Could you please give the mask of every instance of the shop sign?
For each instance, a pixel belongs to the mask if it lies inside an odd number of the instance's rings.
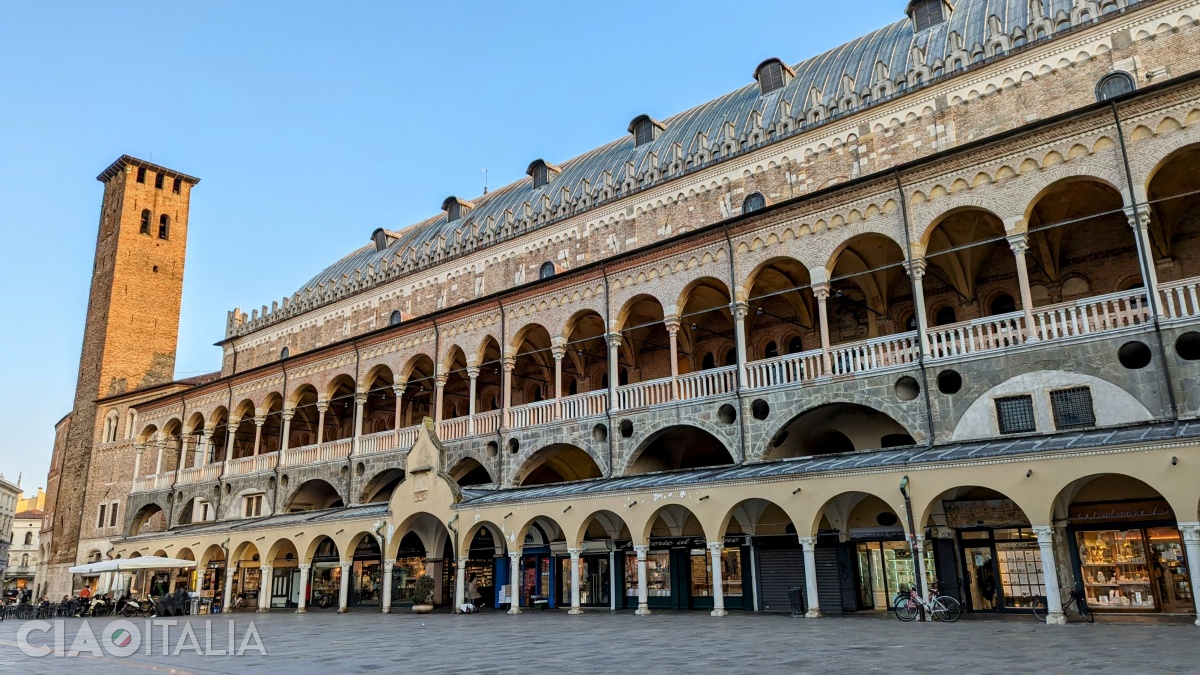
[[[1011,499],[952,501],[943,502],[947,525],[954,528],[985,526],[995,527],[1028,525],[1028,521],[1022,510]]]
[[[1164,500],[1146,500],[1138,501],[1098,504],[1091,504],[1072,506],[1068,512],[1068,517],[1073,521],[1165,520],[1174,519],[1174,514],[1168,503]]]
[[[650,539],[650,549],[685,548],[705,548],[707,544],[706,538],[702,536],[693,536],[689,537],[654,537]],[[745,535],[731,535],[724,538],[723,543],[724,547],[739,547],[745,545],[747,539]],[[621,540],[613,543],[616,550],[632,550],[633,546],[631,540]]]

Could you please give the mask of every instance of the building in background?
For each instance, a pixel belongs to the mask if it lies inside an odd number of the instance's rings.
[[[39,487],[38,496],[20,500],[20,506],[14,518],[11,544],[8,554],[8,566],[0,582],[6,594],[15,591],[19,592],[29,589],[35,599],[42,596],[42,586],[37,576],[42,555],[40,544],[40,533],[43,519],[44,493]]]
[[[638,610],[771,611],[788,608],[790,587],[802,588],[805,614],[886,611],[900,589],[936,583],[972,612],[1021,612],[1046,595],[1052,623],[1063,622],[1058,591],[1078,583],[1097,612],[1195,614],[1200,557],[1200,160],[1200,0],[897,0],[897,21],[820,56],[748,65],[746,85],[674,116],[638,115],[606,145],[566,161],[529,161],[527,178],[475,198],[447,197],[427,220],[394,230],[380,228],[290,296],[227,316],[219,373],[171,382],[190,177],[126,156],[106,170],[96,265],[74,411],[59,425],[49,482],[52,595],[91,581],[65,576],[68,565],[109,556],[168,555],[197,561],[196,572],[154,581],[198,589],[207,606],[311,609],[384,608],[409,600],[417,577],[433,577],[436,603],[458,605],[468,570],[491,605]]]
[[[9,561],[9,552],[12,541],[14,521],[17,511],[17,506],[22,494],[19,483],[14,484],[6,480],[0,474],[0,579],[5,578]]]

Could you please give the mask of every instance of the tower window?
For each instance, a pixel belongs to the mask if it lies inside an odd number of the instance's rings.
[[[640,115],[633,120],[629,125],[628,130],[634,137],[635,147],[643,145],[652,142],[656,137],[659,129],[663,128],[662,125],[651,118],[647,115]]]
[[[155,178],[155,189],[162,189],[164,182],[164,177],[161,172],[157,172]]]
[[[140,233],[149,235],[150,231],[151,213],[147,208],[141,212],[140,227]]]
[[[554,263],[547,261],[540,266],[539,273],[539,279],[547,279],[553,277],[556,273],[557,269]]]
[[[136,182],[144,184],[145,182],[146,169],[141,167],[140,166],[137,170],[136,178]]]
[[[402,313],[398,310],[394,310],[390,315],[388,325],[391,326],[395,326],[400,324],[402,320]]]
[[[1096,89],[1096,96],[1098,101],[1103,101],[1123,95],[1133,91],[1135,86],[1132,76],[1123,71],[1115,71],[1103,77],[1098,83]]]
[[[914,31],[920,32],[928,29],[944,21],[943,0],[915,0],[909,4],[909,15],[914,25]]]
[[[750,213],[765,208],[766,204],[764,196],[760,193],[756,192],[748,196],[744,201],[742,209],[743,213]]]
[[[168,215],[162,214],[159,219],[158,234],[158,238],[164,240],[169,239],[169,235],[170,219]]]
[[[290,349],[286,346],[281,349],[280,355],[280,360],[287,360],[290,356]]]
[[[181,178],[176,177],[173,181],[172,190],[173,193],[178,194],[181,192],[181,186],[182,182]]]

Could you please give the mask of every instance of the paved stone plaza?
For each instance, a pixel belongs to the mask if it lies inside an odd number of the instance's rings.
[[[221,650],[227,645],[227,622],[232,616],[239,644],[252,620],[268,654],[264,657],[252,649],[240,657],[161,654],[161,628],[155,628],[154,655],[147,656],[142,648],[131,657],[31,658],[16,648],[20,621],[0,623],[0,673],[58,673],[83,668],[89,673],[172,672],[183,673],[286,672],[290,675],[368,672],[484,673],[590,672],[614,671],[693,672],[849,673],[874,671],[1013,672],[1196,672],[1200,658],[1199,630],[1189,622],[1101,623],[1049,627],[1024,617],[923,625],[863,617],[804,620],[783,616],[734,614],[721,621],[700,613],[662,613],[640,619],[628,613],[593,612],[577,618],[549,611],[513,617],[497,612],[469,616],[397,614],[385,617],[359,610],[341,617],[331,613],[257,615],[244,613],[213,617],[212,646]],[[205,616],[190,619],[201,647],[205,645]],[[82,621],[67,619],[65,645],[69,648]],[[168,628],[172,650],[183,633],[181,625]],[[100,640],[105,620],[90,623]],[[54,645],[48,633],[32,642]]]

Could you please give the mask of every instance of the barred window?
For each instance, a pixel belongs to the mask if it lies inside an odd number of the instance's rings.
[[[1036,431],[1036,426],[1032,399],[1032,395],[1017,395],[995,399],[999,433],[1003,435]]]
[[[783,66],[779,61],[771,61],[762,66],[757,74],[762,94],[766,94],[781,88],[785,85]]]
[[[254,495],[245,496],[244,503],[244,517],[257,517],[261,515],[262,507],[263,495],[259,494]]]
[[[146,169],[142,167],[138,167],[136,175],[136,182],[145,184]]]
[[[911,6],[912,18],[915,32],[920,32],[940,23],[944,20],[942,4],[943,0],[919,0]]]
[[[110,512],[110,519],[109,526],[114,528],[117,524],[118,506],[118,502],[111,503],[109,508]]]
[[[107,505],[102,503],[99,507],[98,528],[105,528],[106,517],[105,519]]]
[[[1083,386],[1050,392],[1050,397],[1056,429],[1060,430],[1094,426],[1096,421],[1091,391],[1089,387]]]
[[[637,123],[635,130],[635,146],[640,146],[654,140],[654,125],[650,120],[644,119]]]

